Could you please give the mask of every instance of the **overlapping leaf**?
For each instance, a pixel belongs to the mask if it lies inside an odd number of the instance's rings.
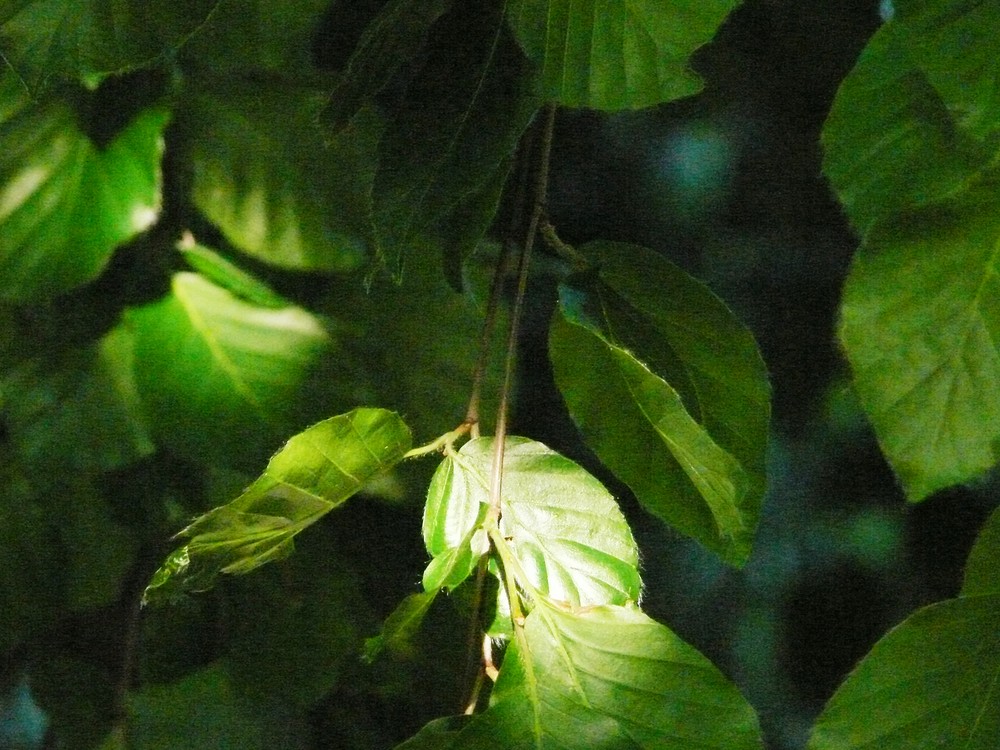
[[[199,81],[181,121],[189,140],[194,177],[192,187],[194,204],[240,249],[264,261],[287,269],[341,271],[356,268],[365,258],[372,240],[371,193],[380,123],[373,111],[364,110],[328,144],[313,123],[321,98],[318,89],[276,81],[235,81],[230,77],[218,82]]]
[[[0,140],[9,145],[0,152],[0,299],[17,302],[46,300],[95,279],[103,269],[117,247],[154,223],[160,207],[162,136],[169,118],[165,110],[145,109],[104,148],[98,148],[79,128],[71,108],[59,100],[32,101],[16,78],[7,71],[0,76]]]
[[[263,474],[238,498],[198,518],[177,536],[190,540],[170,555],[148,586],[145,596],[147,601],[169,600],[184,592],[208,589],[220,573],[245,574],[268,562],[285,558],[292,552],[294,536],[351,497],[367,483],[399,462],[412,443],[409,429],[396,414],[381,409],[363,408],[323,421],[295,436],[272,458]]]
[[[381,260],[397,278],[401,273],[405,254],[416,241],[429,237],[437,241],[442,233],[453,236],[467,230],[469,207],[494,194],[506,173],[497,174],[508,161],[538,106],[527,61],[503,25],[497,9],[461,4],[433,29],[423,66],[414,76],[379,146],[379,167],[375,177],[374,202],[376,233]],[[483,232],[489,223],[477,216],[473,223]],[[459,243],[459,252],[475,244],[466,238]]]
[[[960,191],[987,163],[989,154],[964,131],[958,128],[954,116],[911,56],[913,44],[894,22],[880,29],[868,44],[854,69],[841,85],[823,130],[824,169],[853,223],[862,232],[867,231],[878,218],[926,204]]]
[[[136,332],[135,355],[137,384],[157,440],[183,456],[250,468],[266,458],[301,418],[302,389],[333,342],[317,318],[298,307],[263,307],[246,302],[196,274],[184,272],[174,275],[171,293],[158,301],[130,311],[129,320]]]
[[[909,750],[920,747],[942,747],[987,750],[995,748],[1000,732],[1000,693],[996,690],[1000,675],[1000,594],[990,594],[947,601],[922,609],[884,637],[841,686],[818,719],[808,750],[850,750],[877,747],[881,750]]]
[[[588,444],[614,473],[629,485],[646,509],[709,547],[730,564],[743,564],[749,554],[765,487],[765,450],[769,412],[769,388],[763,364],[751,335],[708,289],[651,251],[635,246],[596,242],[580,250],[593,260],[596,268],[561,286],[559,308],[553,319],[549,343],[556,382]]]
[[[853,369],[857,391],[874,427],[883,450],[911,500],[920,500],[937,490],[973,478],[996,464],[1000,427],[1000,281],[1000,194],[994,186],[984,185],[951,202],[882,223],[872,232],[856,257],[844,293],[840,334]]]
[[[108,74],[122,72],[150,62],[181,45],[205,20],[219,0],[82,0],[68,4],[63,0],[21,0],[0,6],[0,47],[5,65],[11,67],[30,88],[35,89],[51,79],[65,78],[93,83]]]
[[[967,561],[961,596],[972,596],[982,594],[1000,594],[1000,509],[996,509],[991,515],[980,532]]]
[[[693,747],[744,750],[762,747],[754,710],[706,658],[634,607],[603,606],[571,611],[543,602],[526,619],[523,634],[508,649],[488,710],[465,720],[440,720],[400,747],[409,750],[459,748],[474,750],[501,747],[507,750],[594,750],[683,750]]]
[[[500,531],[508,541],[533,590],[574,607],[637,601],[641,584],[637,569],[638,553],[632,534],[615,501],[599,481],[576,464],[538,442],[512,436],[506,443],[502,488]],[[429,551],[436,556],[446,555],[474,543],[472,534],[489,503],[489,479],[493,453],[493,439],[481,438],[466,443],[456,455],[445,458],[435,477],[425,514],[424,533]],[[474,555],[466,570],[470,572],[478,555]]]
[[[688,67],[691,55],[714,36],[719,25],[737,4],[738,0],[623,0],[619,3],[600,0],[512,0],[508,4],[507,19],[529,56],[541,65],[541,78],[544,96],[562,105],[608,110],[637,109],[695,94],[702,88],[701,79]]]

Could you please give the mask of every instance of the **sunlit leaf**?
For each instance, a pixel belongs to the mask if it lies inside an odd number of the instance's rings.
[[[987,185],[954,201],[879,224],[857,254],[844,292],[840,335],[854,372],[855,385],[884,452],[912,501],[921,500],[939,489],[971,479],[996,464],[1000,424],[1000,305],[1000,194]]]
[[[612,110],[643,108],[697,93],[702,87],[701,79],[689,68],[690,56],[700,47],[712,39],[724,18],[738,4],[738,0],[624,0],[617,2],[602,0],[510,0],[507,12],[509,22],[529,56],[542,66],[541,76],[544,96],[565,106]]]
[[[851,750],[876,747],[880,750],[906,750],[935,747],[992,750],[1000,736],[1000,693],[996,690],[1000,675],[1000,595],[992,594],[940,602],[917,612],[879,641],[833,696],[818,719],[808,746],[809,750]]]
[[[980,532],[967,560],[964,581],[961,594],[965,596],[1000,593],[1000,508],[992,513]]]
[[[877,218],[926,204],[961,190],[987,164],[987,152],[956,126],[955,118],[911,57],[912,46],[893,23],[879,30],[863,51],[857,64],[841,85],[823,129],[824,160],[823,167],[853,224],[864,234]]]
[[[278,80],[234,80],[231,76],[218,81],[200,81],[179,121],[189,141],[194,176],[192,189],[194,202],[236,247],[261,260],[287,269],[343,271],[357,267],[367,255],[372,236],[371,213],[371,188],[375,167],[375,153],[380,124],[377,116],[370,110],[361,111],[330,143],[325,143],[313,120],[321,99],[319,89]]]
[[[264,307],[285,307],[290,304],[289,300],[276,293],[273,289],[260,279],[236,265],[214,249],[192,242],[182,243],[179,249],[188,265],[207,279],[232,293],[239,299]]]
[[[769,413],[769,388],[763,364],[752,335],[706,287],[648,249],[629,245],[597,242],[579,249],[595,263],[595,269],[571,279],[560,288],[560,304],[552,322],[549,345],[556,382],[582,435],[601,460],[631,488],[646,509],[716,552],[730,564],[743,564],[749,555],[765,488],[765,451]]]
[[[419,239],[468,231],[460,209],[471,201],[473,205],[496,188],[498,170],[507,162],[539,104],[533,92],[529,66],[495,10],[461,3],[435,29],[429,41],[426,61],[410,82],[403,102],[397,106],[379,148],[379,168],[375,176],[374,201],[376,233],[381,259],[396,278],[401,275],[406,254]],[[444,219],[460,222],[458,230],[441,226]]]
[[[523,638],[516,639],[508,649],[487,710],[464,723],[457,720],[424,728],[422,744],[413,740],[404,748],[441,748],[527,750],[687,750],[692,747],[743,750],[762,748],[756,715],[737,690],[704,656],[634,607],[601,606],[572,612],[544,603],[527,616]]]
[[[576,464],[538,442],[512,436],[506,443],[502,487],[500,531],[508,541],[531,586],[542,594],[577,607],[609,603],[620,604],[638,599],[641,584],[637,569],[638,553],[632,534],[616,503],[599,481]],[[425,538],[432,553],[476,543],[469,533],[488,504],[490,470],[493,454],[493,438],[481,438],[466,442],[455,457],[446,459],[434,480],[439,494],[429,495],[428,506],[433,510],[425,518]]]
[[[320,115],[322,122],[335,132],[345,127],[361,108],[383,89],[400,67],[411,62],[426,41],[429,30],[437,20],[452,5],[452,0],[389,0],[365,31],[350,59],[341,79],[331,94],[329,102]]]
[[[137,384],[157,440],[196,460],[214,460],[236,466],[252,465],[268,455],[296,425],[303,386],[325,352],[332,346],[330,336],[316,318],[299,307],[260,307],[241,300],[196,274],[184,272],[174,275],[171,293],[161,300],[130,311],[129,320],[136,333],[135,355]]]
[[[1000,28],[1000,6],[990,0],[908,0],[900,4],[894,22],[901,27],[912,60],[918,65],[941,96],[958,125],[978,138],[984,138],[1000,129],[1000,59],[993,51],[995,29]]]
[[[151,62],[180,45],[203,23],[219,0],[80,0],[70,3],[60,0],[20,0],[0,5],[0,42],[5,66],[10,66],[27,85],[34,89],[51,79],[66,78],[93,83],[105,75],[132,69]]]
[[[295,436],[272,458],[263,474],[238,498],[201,516],[177,535],[189,541],[170,555],[148,586],[145,596],[147,601],[169,600],[187,591],[200,591],[211,587],[219,573],[246,574],[268,562],[285,558],[293,551],[293,537],[347,500],[369,481],[392,467],[410,447],[410,431],[396,414],[381,409],[363,408],[323,421]]]
[[[79,128],[70,106],[58,100],[32,101],[11,73],[0,74],[0,141],[9,145],[0,152],[0,299],[17,302],[46,300],[95,279],[103,270],[117,247],[147,228],[156,220],[160,206],[162,137],[169,115],[162,109],[145,109],[104,148],[98,148]]]

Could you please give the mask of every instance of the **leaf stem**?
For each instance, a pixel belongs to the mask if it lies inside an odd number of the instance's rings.
[[[423,456],[441,451],[452,445],[458,438],[470,431],[472,425],[468,422],[464,422],[453,430],[440,436],[430,443],[412,449],[406,452],[403,456],[404,460]]]

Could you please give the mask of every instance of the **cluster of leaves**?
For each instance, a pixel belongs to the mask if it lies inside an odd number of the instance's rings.
[[[369,660],[405,657],[443,591],[471,598],[489,644],[504,643],[493,685],[468,714],[433,720],[400,748],[753,748],[762,745],[756,715],[738,691],[708,660],[642,611],[637,543],[613,496],[583,468],[533,439],[463,438],[472,425],[460,425],[483,317],[478,270],[493,254],[486,239],[522,179],[516,165],[543,106],[620,110],[668,102],[700,89],[688,61],[736,5],[730,0],[629,1],[499,0],[479,4],[390,0],[371,12],[356,35],[331,40],[329,14],[346,10],[325,0],[267,3],[86,0],[83,9],[30,0],[0,11],[0,139],[11,145],[0,156],[0,294],[6,326],[0,394],[8,434],[2,459],[10,490],[0,526],[4,652],[39,652],[55,611],[66,608],[85,618],[115,604],[173,600],[289,556],[296,536],[360,492],[379,495],[417,456],[445,453],[427,491],[422,530],[427,556],[421,591],[405,597],[365,649]],[[826,171],[864,241],[844,296],[842,336],[860,395],[890,461],[914,501],[994,466],[998,427],[995,316],[997,72],[988,37],[1000,19],[990,2],[911,0],[874,38],[842,87],[825,130]],[[763,362],[749,332],[708,288],[647,248],[601,240],[572,249],[551,237],[559,293],[547,340],[556,384],[586,444],[649,512],[737,567],[749,557],[763,497],[770,394]],[[236,624],[224,658],[193,659],[165,679],[150,650],[143,671],[162,682],[134,689],[131,644],[118,681],[61,653],[34,660],[34,688],[69,745],[274,746],[253,709],[289,691],[295,726],[332,685],[343,657],[358,645],[355,627],[375,616],[342,617],[362,586],[326,547],[304,544],[298,556],[220,594],[224,606],[271,612],[259,622]],[[940,743],[986,748],[1000,735],[1000,704],[991,690],[998,672],[995,567],[1000,541],[995,518],[975,548],[962,597],[919,612],[881,642],[829,703],[810,742],[813,749]],[[194,502],[159,486],[133,508],[102,490],[109,479],[168,474],[177,461],[205,487]],[[104,717],[66,698],[65,676],[112,685]],[[292,300],[274,290],[286,274],[324,274],[316,298]],[[152,572],[179,520],[237,494],[185,526],[180,547]],[[232,491],[289,434],[294,434],[241,494]],[[396,409],[358,408],[301,429],[342,406],[365,400]],[[103,314],[74,328],[73,306],[86,302]],[[186,721],[205,702],[218,708],[206,721]],[[185,615],[155,609],[159,625]],[[264,643],[277,656],[246,659]],[[414,449],[411,430],[430,443]]]

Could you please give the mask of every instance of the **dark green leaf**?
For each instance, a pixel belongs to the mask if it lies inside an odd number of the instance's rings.
[[[498,170],[508,161],[537,108],[527,62],[509,35],[497,11],[462,3],[434,30],[424,66],[416,73],[380,144],[374,196],[376,234],[381,259],[396,278],[401,275],[406,251],[422,238],[464,233],[468,228],[448,228],[449,221],[464,222],[463,208],[477,204],[496,190]],[[467,242],[461,242],[458,251],[467,251]],[[485,230],[481,216],[477,223]]]
[[[961,596],[969,596],[1000,593],[1000,509],[996,509],[991,515],[983,527],[971,551],[966,566]]]
[[[576,464],[538,442],[512,436],[506,443],[502,487],[500,530],[509,543],[532,589],[553,599],[577,607],[609,603],[621,604],[638,599],[641,583],[637,568],[638,554],[633,536],[615,501],[599,481]],[[473,553],[482,554],[472,533],[489,503],[489,478],[493,454],[493,438],[481,438],[467,442],[455,456],[446,458],[435,478],[434,495],[429,494],[424,536],[432,554],[473,544]]]
[[[749,555],[765,488],[765,454],[769,413],[769,388],[763,363],[751,334],[707,288],[650,250],[632,245],[594,243],[580,249],[597,268],[561,286],[559,308],[553,319],[549,344],[556,381],[573,418],[598,457],[629,486],[646,509],[701,542],[731,564],[743,564]]]
[[[261,260],[285,268],[304,270],[345,271],[357,267],[365,257],[372,237],[371,192],[380,122],[371,110],[362,110],[336,138],[326,145],[313,121],[321,98],[318,88],[276,80],[235,80],[231,77],[199,84],[181,121],[189,141],[194,173],[193,198],[196,205],[236,247]]]
[[[284,436],[297,427],[295,411],[305,383],[333,342],[317,318],[298,307],[264,308],[242,301],[198,275],[184,272],[174,275],[171,293],[157,302],[129,311],[129,321],[136,331],[135,358],[137,383],[158,441],[195,460],[212,461],[239,466],[252,465],[268,455]]]
[[[756,715],[734,686],[701,654],[634,607],[603,606],[570,611],[542,602],[527,618],[522,636],[509,647],[487,711],[475,717],[455,734],[453,745],[443,743],[454,727],[443,727],[439,744],[426,745],[433,748],[532,750],[687,750],[691,747],[746,750],[762,747]]]
[[[937,490],[971,479],[996,464],[1000,434],[1000,305],[1000,243],[1000,193],[986,185],[954,201],[878,224],[857,254],[844,293],[840,334],[851,364],[859,397],[874,427],[883,450],[911,500],[921,500]]]
[[[145,596],[147,601],[169,600],[187,591],[199,591],[211,587],[219,573],[245,574],[268,562],[286,557],[293,551],[293,537],[351,497],[367,483],[399,462],[411,444],[409,429],[394,413],[379,409],[363,408],[323,421],[295,436],[272,458],[263,474],[238,498],[198,518],[177,536],[190,540],[170,555],[148,586]]]
[[[451,750],[462,726],[473,719],[469,716],[454,716],[437,719],[429,723],[416,735],[407,741],[397,746],[394,750]]]
[[[20,0],[4,3],[0,10],[0,41],[5,67],[9,65],[30,88],[35,89],[51,79],[68,78],[94,84],[107,74],[123,72],[149,63],[179,46],[203,23],[219,0],[84,0],[68,3],[63,0]]]
[[[385,649],[394,655],[406,657],[413,655],[415,636],[438,593],[438,588],[431,590],[408,595],[385,621],[380,634],[375,637],[367,639],[365,643],[364,655],[365,661],[374,661]]]
[[[104,148],[100,150],[79,128],[71,108],[56,99],[33,102],[10,72],[0,75],[0,141],[9,145],[0,152],[0,299],[17,302],[47,300],[98,277],[116,248],[150,226],[158,216],[160,205],[162,137],[169,115],[160,108],[143,111]]]
[[[911,58],[911,46],[893,23],[878,30],[839,89],[821,136],[825,150],[823,167],[855,227],[864,234],[878,218],[931,202],[962,190],[976,173],[986,167],[987,155],[967,134],[957,128],[954,117]]]
[[[598,0],[512,0],[508,4],[508,20],[528,55],[542,66],[541,80],[545,97],[562,105],[608,110],[635,109],[650,106],[697,93],[702,87],[701,79],[689,68],[689,59],[698,48],[710,41],[729,12],[738,5],[738,0],[626,0],[622,2],[605,2]]]
[[[876,747],[880,750],[907,750],[936,747],[970,750],[993,750],[1000,735],[1000,696],[995,688],[1000,677],[1000,596],[993,594],[945,601],[918,611],[880,641],[836,692],[819,718],[808,746],[809,750],[851,750]]]
[[[927,76],[930,82],[941,96],[958,125],[977,138],[984,138],[1000,129],[1000,57],[994,54],[995,32],[1000,26],[1000,6],[990,0],[909,0],[901,4],[894,21],[901,26],[911,58]]]
[[[345,127],[361,108],[382,90],[400,67],[410,63],[423,47],[430,29],[437,20],[452,4],[452,0],[390,0],[365,31],[327,105],[321,114],[322,121],[335,132]]]

